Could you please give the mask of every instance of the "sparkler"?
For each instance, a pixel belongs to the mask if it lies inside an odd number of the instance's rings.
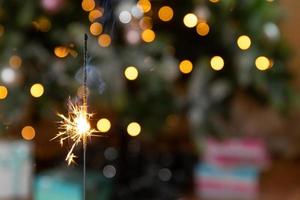
[[[83,200],[85,200],[86,182],[86,157],[87,139],[93,136],[97,136],[93,133],[99,132],[92,128],[89,122],[92,115],[91,113],[88,113],[87,104],[87,43],[88,37],[85,33],[84,39],[85,43],[84,44],[84,72],[83,76],[84,82],[84,88],[82,100],[82,105],[73,104],[70,100],[68,103],[69,108],[68,117],[61,114],[57,115],[62,119],[59,123],[59,132],[52,140],[56,139],[60,139],[60,144],[63,145],[66,140],[73,143],[67,155],[65,160],[67,161],[68,165],[72,164],[77,156],[73,152],[75,147],[82,144],[83,150]]]

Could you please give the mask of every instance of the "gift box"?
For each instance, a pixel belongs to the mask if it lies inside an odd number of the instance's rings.
[[[203,161],[210,164],[219,166],[228,167],[232,167],[243,166],[250,167],[248,166],[255,167],[261,169],[266,168],[269,164],[269,157],[267,152],[265,143],[260,139],[247,139],[249,138],[243,139],[234,138],[232,139],[228,139],[223,141],[219,141],[214,139],[208,139],[205,143],[203,153]]]
[[[64,200],[68,199],[75,200],[82,200],[83,195],[82,182],[82,171],[70,168],[64,169],[57,169],[49,171],[44,172],[40,174],[35,178],[34,185],[34,191],[33,195],[35,200]],[[104,200],[109,199],[112,189],[112,185],[110,181],[103,177],[99,171],[97,172],[88,171],[86,179],[86,200]]]
[[[22,141],[0,141],[0,199],[26,199],[30,198],[32,178],[32,144],[28,142]]]
[[[254,200],[258,195],[259,190],[258,187],[258,171],[256,168],[248,167],[228,168],[224,168],[208,164],[200,164],[196,169],[195,176],[196,186],[196,190],[198,194],[201,198],[210,199],[218,199],[225,200],[223,199],[234,200],[236,199],[241,200]]]

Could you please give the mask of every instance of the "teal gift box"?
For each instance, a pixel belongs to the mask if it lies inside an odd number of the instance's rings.
[[[82,200],[82,172],[79,170],[75,170],[71,168],[65,169],[57,169],[45,172],[40,174],[35,178],[34,185],[34,193],[33,195],[35,200]],[[87,179],[87,190],[86,192],[87,196],[87,200],[108,200],[111,193],[111,182],[103,177],[100,171],[94,172],[88,171],[86,181]]]

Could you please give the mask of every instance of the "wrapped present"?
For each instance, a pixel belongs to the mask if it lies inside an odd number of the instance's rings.
[[[68,199],[75,200],[82,200],[82,174],[81,170],[77,170],[70,168],[65,169],[57,169],[49,171],[44,172],[40,174],[35,178],[33,195],[35,200],[64,200]],[[86,181],[87,179],[86,192],[87,196],[87,200],[102,200],[109,199],[111,192],[111,183],[102,176],[100,172],[94,172],[88,171]]]
[[[239,139],[233,138],[235,139],[228,139],[224,141],[219,141],[212,139],[207,139],[204,146],[203,155],[203,160],[205,163],[209,163],[214,165],[226,167],[248,166],[256,167],[260,169],[263,169],[267,167],[269,163],[269,157],[267,152],[265,143],[260,139]]]
[[[224,199],[232,200],[236,199],[241,200],[254,200],[258,195],[258,169],[250,167],[228,168],[224,168],[208,164],[202,164],[197,167],[195,172],[196,190],[197,194],[202,198],[209,199],[215,199],[226,200]]]
[[[31,191],[32,173],[32,147],[31,143],[23,141],[0,141],[0,189],[0,199],[29,199]]]

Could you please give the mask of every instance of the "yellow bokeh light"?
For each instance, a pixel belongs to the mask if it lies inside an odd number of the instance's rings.
[[[103,27],[101,23],[97,22],[93,23],[90,25],[90,30],[91,34],[97,36],[101,34],[103,30]]]
[[[146,13],[150,11],[151,9],[151,4],[149,0],[139,0],[137,3],[138,8],[140,8],[142,12]]]
[[[97,9],[93,10],[89,13],[89,20],[90,22],[94,22],[97,18],[99,18],[103,16],[103,12],[101,10]]]
[[[152,29],[153,25],[152,18],[145,16],[147,17],[143,17],[139,22],[139,25],[141,29],[145,30],[148,29]]]
[[[127,127],[127,132],[130,136],[134,137],[139,135],[141,131],[141,127],[137,122],[134,122],[130,123]]]
[[[166,22],[171,20],[173,17],[174,13],[172,8],[168,6],[164,6],[160,8],[158,14],[158,15],[161,20]]]
[[[209,33],[210,29],[209,25],[205,22],[200,22],[197,26],[196,28],[197,32],[200,36],[205,36]]]
[[[111,37],[107,34],[101,34],[98,38],[98,44],[102,47],[108,47],[111,43]]]
[[[181,62],[179,66],[180,71],[185,74],[186,74],[190,73],[193,69],[193,65],[191,61],[187,60],[185,60]]]
[[[148,43],[153,42],[155,39],[155,33],[154,31],[150,29],[147,29],[143,31],[141,36],[143,40],[144,41]]]
[[[83,0],[82,3],[82,8],[83,10],[89,12],[87,11],[91,11],[95,8],[95,4],[96,5],[94,0]]]
[[[218,71],[223,69],[224,65],[224,61],[222,57],[218,56],[214,56],[211,60],[210,62],[212,69]]]
[[[131,80],[136,80],[138,76],[139,73],[138,72],[137,68],[133,66],[130,66],[126,68],[124,74],[127,79],[133,81]]]
[[[192,28],[196,26],[198,22],[198,19],[196,15],[192,13],[189,13],[185,15],[183,21],[186,27],[187,26],[188,28]]]
[[[32,85],[30,89],[30,92],[33,97],[38,98],[42,96],[44,92],[44,88],[42,84],[38,83],[35,83],[37,84]]]
[[[35,129],[33,127],[29,126],[25,126],[22,130],[21,133],[22,137],[26,140],[33,140],[35,137]]]
[[[251,41],[250,37],[246,35],[244,35],[240,36],[237,40],[237,44],[240,49],[245,50],[249,49],[251,45]]]
[[[9,60],[9,64],[12,68],[16,69],[20,68],[20,67],[22,64],[22,60],[19,56],[15,55],[11,56]]]
[[[217,3],[221,0],[208,0],[213,3]]]
[[[271,67],[271,63],[270,61],[267,57],[263,56],[260,56],[256,58],[255,62],[256,68],[262,71],[264,71],[270,68]]]
[[[99,131],[104,133],[109,131],[111,127],[111,123],[108,119],[104,118],[100,119],[97,123],[97,127]]]
[[[61,46],[57,46],[59,47],[55,47],[54,52],[54,53],[57,57],[62,58],[66,57],[69,53],[69,49],[67,47]]]
[[[5,86],[1,86],[0,84],[0,100],[2,100],[6,98],[8,94],[8,90]]]

